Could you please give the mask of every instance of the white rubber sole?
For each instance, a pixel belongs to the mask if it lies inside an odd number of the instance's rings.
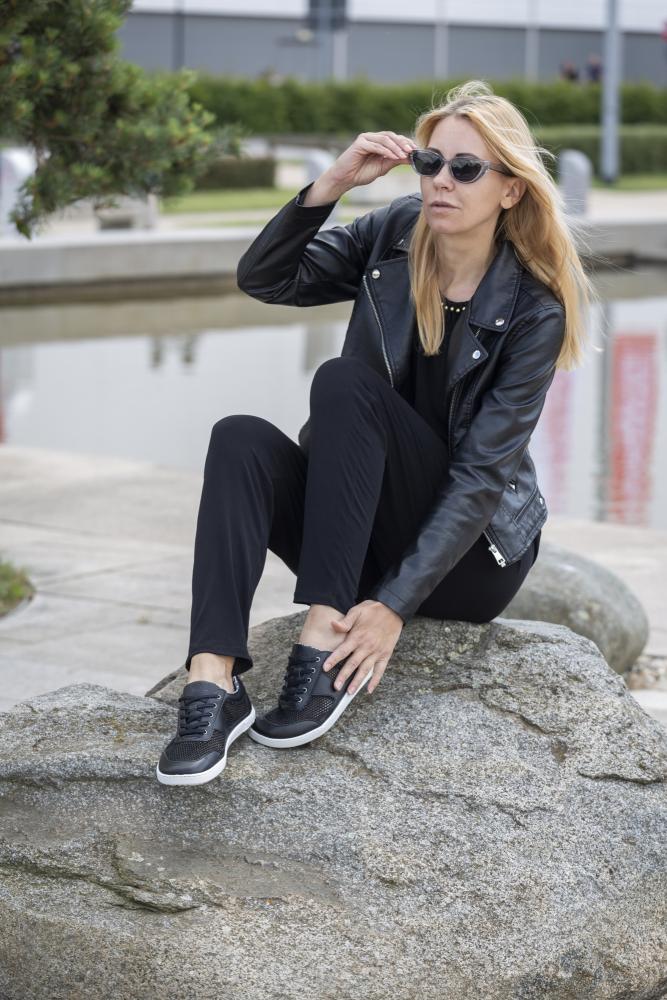
[[[232,743],[250,727],[256,718],[256,713],[253,705],[250,714],[240,721],[230,733],[224,756],[214,765],[205,771],[189,774],[173,774],[160,772],[159,763],[156,767],[156,774],[159,782],[168,785],[197,785],[205,783],[218,776],[225,769],[228,750]]]
[[[359,684],[355,692],[351,695],[346,692],[333,712],[322,725],[308,732],[297,736],[280,739],[266,736],[251,728],[248,731],[248,736],[258,743],[272,747],[287,748],[305,744],[317,738],[327,732],[335,723],[342,713],[370,679],[372,675],[372,670]]]

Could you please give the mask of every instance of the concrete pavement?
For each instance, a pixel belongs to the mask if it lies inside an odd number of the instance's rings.
[[[92,682],[140,695],[186,659],[188,641],[193,547],[202,476],[153,464],[52,450],[0,445],[0,556],[24,568],[38,590],[34,599],[0,620],[0,666],[3,678],[0,711],[35,695],[72,683]],[[632,692],[645,710],[667,724],[667,626],[662,595],[667,594],[667,532],[550,517],[542,536],[602,563],[628,582],[645,605],[651,624],[649,645],[630,681]],[[286,615],[305,608],[292,602],[295,577],[271,551],[252,608],[250,627],[273,616]]]

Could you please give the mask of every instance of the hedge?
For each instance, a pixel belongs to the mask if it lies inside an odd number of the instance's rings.
[[[660,173],[665,172],[667,167],[667,126],[653,125],[624,125],[619,127],[619,171],[620,175]],[[591,159],[594,174],[600,176],[601,126],[574,126],[554,126],[533,130],[537,141],[556,155],[563,149],[578,149]],[[549,158],[545,158],[545,164],[552,174],[557,173],[557,165]]]
[[[462,80],[418,81],[405,84],[381,85],[360,77],[347,81],[303,82],[290,77],[277,84],[265,80],[213,75],[200,72],[190,87],[190,95],[216,116],[216,125],[238,122],[252,134],[324,134],[333,137],[355,136],[362,131],[377,131],[389,128],[404,134],[411,133],[418,114],[445,99],[447,89]],[[600,120],[601,84],[557,80],[546,83],[531,83],[517,79],[489,82],[496,93],[505,96],[518,106],[534,130],[555,125],[597,125]],[[667,124],[667,90],[647,83],[623,83],[620,88],[620,117],[623,124]]]
[[[238,157],[223,156],[209,167],[195,182],[196,190],[242,189],[247,188],[275,188],[275,178],[276,162],[273,157]]]
[[[628,125],[619,127],[619,171],[622,175],[664,172],[667,161],[667,126]],[[225,155],[197,181],[196,186],[198,190],[264,187],[274,187],[275,161],[272,157],[254,158],[246,157],[239,159]],[[579,149],[591,159],[594,174],[599,175],[601,131],[599,126],[553,126],[534,130],[536,141],[557,156],[563,149]],[[552,175],[556,177],[558,169],[557,161],[544,156],[544,164]],[[353,140],[354,136],[350,135],[341,140],[341,148]]]

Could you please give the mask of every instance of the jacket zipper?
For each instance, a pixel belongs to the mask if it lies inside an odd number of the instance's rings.
[[[498,546],[495,544],[487,530],[484,530],[483,534],[489,543],[489,549],[498,564],[502,567],[507,566],[507,559]],[[450,456],[452,451],[452,437],[453,415],[454,407],[457,400],[457,396],[463,380],[461,379],[455,386],[450,403],[449,416],[449,442]],[[480,332],[478,327],[477,333]]]
[[[452,425],[454,407],[458,391],[461,385],[461,380],[455,386],[450,403],[448,422],[448,443],[450,456],[452,452]]]
[[[378,326],[380,333],[382,351],[390,382],[393,388],[394,386],[394,382],[392,372],[388,361],[388,357],[386,352],[384,336],[382,327],[378,313],[367,283],[367,277],[364,273],[362,280],[373,310]]]
[[[483,533],[489,543],[488,549],[489,549],[499,565],[503,567],[507,565],[507,560],[498,547],[495,545],[486,529]]]

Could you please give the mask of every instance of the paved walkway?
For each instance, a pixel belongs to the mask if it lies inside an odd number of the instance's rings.
[[[627,192],[599,189],[592,189],[589,194],[587,218],[597,221],[611,220],[640,222],[646,220],[667,219],[667,190]],[[161,231],[240,224],[262,226],[278,209],[240,209],[232,211],[195,212],[158,215],[156,228]],[[419,190],[419,184],[409,173],[395,179],[390,174],[373,183],[373,203],[340,204],[340,218],[343,223],[371,209],[376,203],[386,203],[400,194]],[[79,203],[50,220],[40,234],[47,236],[99,233],[98,223],[86,203]],[[307,182],[295,171],[282,182],[292,181],[290,186],[284,188],[284,204]],[[366,197],[370,197],[369,192],[361,192]]]
[[[0,555],[26,570],[39,591],[33,601],[0,620],[0,668],[3,679],[0,710],[40,693],[73,683],[92,682],[141,695],[167,673],[181,666],[187,653],[191,591],[192,553],[202,476],[149,463],[6,445],[0,447]],[[648,653],[664,661],[667,657],[667,627],[661,595],[667,594],[667,532],[561,519],[551,516],[542,537],[592,557],[619,574],[642,599],[652,623]],[[293,603],[294,574],[270,551],[251,613],[250,627],[269,618],[305,609]],[[667,724],[667,690],[632,690],[644,708]]]

